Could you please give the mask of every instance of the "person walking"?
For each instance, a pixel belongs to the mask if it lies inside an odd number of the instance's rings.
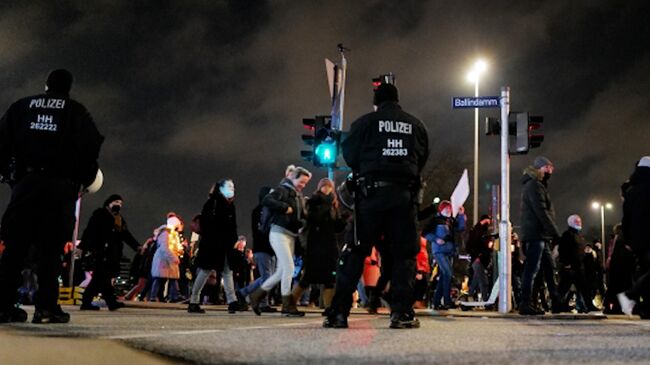
[[[200,307],[200,294],[207,281],[212,270],[221,272],[228,306],[228,312],[232,314],[239,310],[244,311],[248,308],[237,298],[234,283],[232,266],[236,264],[241,255],[237,250],[244,249],[245,241],[238,238],[236,215],[234,202],[235,196],[235,186],[232,179],[226,178],[220,180],[211,187],[208,198],[202,209],[199,221],[201,235],[198,251],[195,258],[194,263],[197,268],[188,310],[191,313],[205,313]]]
[[[293,259],[296,240],[305,223],[305,214],[304,199],[302,195],[302,191],[312,177],[311,172],[301,167],[294,167],[281,182],[279,186],[266,196],[262,203],[265,208],[269,210],[270,215],[269,220],[270,227],[269,240],[277,260],[277,266],[274,274],[270,277],[254,292],[250,296],[251,306],[256,315],[261,315],[260,307],[261,301],[276,284],[281,283],[282,308],[281,312],[288,316],[304,316],[304,312],[299,311],[291,294],[291,285],[295,267]]]
[[[106,199],[102,207],[94,211],[82,236],[79,248],[84,251],[84,259],[86,263],[86,269],[92,271],[92,278],[84,292],[80,310],[97,310],[101,308],[92,304],[93,298],[100,293],[111,311],[124,307],[124,303],[117,301],[112,283],[112,279],[118,276],[120,269],[120,263],[123,253],[123,244],[125,243],[135,251],[138,251],[138,242],[129,231],[126,221],[120,212],[123,205],[123,198],[117,194],[113,194]]]
[[[175,302],[179,296],[178,280],[180,276],[180,260],[179,255],[183,249],[179,232],[184,228],[181,219],[175,215],[168,216],[166,225],[160,227],[160,231],[156,239],[157,248],[154,255],[151,269],[152,281],[152,285],[149,297],[149,301],[157,301],[161,287],[166,281],[168,284],[168,293],[169,301]]]
[[[451,297],[451,285],[453,274],[453,267],[454,257],[458,255],[458,249],[456,243],[456,234],[463,232],[465,228],[466,217],[464,213],[464,208],[460,207],[459,211],[456,217],[452,216],[452,203],[444,199],[438,206],[438,216],[434,219],[432,229],[424,229],[425,237],[430,243],[432,253],[438,265],[439,273],[438,281],[433,299],[433,305],[434,309],[444,310],[457,308]]]
[[[50,72],[46,82],[45,93],[21,99],[12,104],[0,121],[0,181],[8,182],[11,188],[11,198],[2,218],[0,236],[5,245],[0,267],[0,322],[23,322],[27,320],[27,312],[17,307],[18,291],[22,281],[21,270],[30,251],[36,251],[38,282],[33,323],[67,323],[71,317],[57,304],[59,287],[58,279],[61,268],[61,258],[65,244],[71,240],[75,221],[75,202],[78,198],[81,186],[88,188],[98,175],[98,156],[104,138],[98,131],[87,109],[69,96],[74,77],[68,70],[60,69]]]
[[[650,235],[647,228],[650,217],[650,156],[644,156],[639,161],[633,173],[623,188],[623,211],[622,226],[624,242],[631,247],[637,258],[639,265],[639,277],[632,288],[618,294],[617,296],[623,313],[630,315],[635,311],[640,314],[642,319],[650,319]]]
[[[339,250],[337,240],[337,234],[343,231],[345,227],[345,222],[341,217],[338,209],[339,203],[334,191],[335,187],[333,181],[327,178],[323,178],[319,182],[316,190],[307,201],[307,221],[305,229],[307,231],[306,242],[301,242],[306,248],[303,258],[303,275],[292,292],[292,302],[298,302],[307,288],[312,284],[322,284],[324,287],[321,294],[325,308],[330,307],[334,292],[336,266],[339,255]]]
[[[561,302],[558,294],[555,276],[555,266],[550,247],[551,241],[559,237],[559,232],[555,223],[555,214],[548,190],[548,182],[554,171],[554,164],[547,158],[539,155],[534,161],[532,166],[527,167],[524,171],[522,182],[521,215],[521,239],[525,257],[524,268],[522,276],[521,293],[519,309],[519,315],[539,315],[545,313],[532,304],[533,285],[541,265],[552,302],[552,313],[558,313],[569,310]]]
[[[347,320],[352,304],[352,294],[356,288],[363,270],[365,258],[370,255],[372,247],[376,244],[384,262],[392,260],[391,281],[391,307],[390,328],[416,328],[420,326],[413,309],[416,268],[415,258],[420,248],[417,227],[417,216],[421,184],[420,175],[429,155],[427,130],[420,120],[400,108],[397,88],[391,84],[380,84],[374,94],[374,103],[376,111],[362,116],[352,123],[348,137],[342,141],[343,158],[356,176],[355,222],[357,226],[358,240],[347,245],[342,252],[337,273],[336,289],[331,308],[326,310],[326,318],[322,326],[330,328],[348,328]]]
[[[255,265],[260,276],[247,286],[239,290],[239,295],[243,297],[247,297],[262,285],[273,273],[276,266],[274,252],[269,241],[269,234],[263,226],[261,221],[262,215],[262,202],[266,195],[273,190],[269,187],[262,187],[259,192],[258,197],[258,204],[253,210],[251,214],[251,229],[253,233],[253,253]],[[264,297],[261,301],[259,307],[260,312],[275,313],[277,309],[269,305],[268,298]]]

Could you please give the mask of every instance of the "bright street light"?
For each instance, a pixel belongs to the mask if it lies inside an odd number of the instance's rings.
[[[474,184],[473,193],[473,224],[478,223],[479,209],[478,196],[479,188],[478,190],[479,184],[478,178],[479,170],[479,109],[475,107],[475,124],[474,147],[474,167],[473,186]],[[472,68],[467,75],[467,80],[470,82],[475,84],[475,97],[479,97],[479,83],[481,75],[487,70],[487,65],[486,61],[482,59],[478,59],[474,64]]]
[[[601,235],[602,257],[602,264],[604,268],[606,253],[605,230],[605,209],[611,210],[613,207],[612,203],[607,202],[603,204],[597,201],[593,201],[591,205],[594,210],[600,210],[601,220]]]

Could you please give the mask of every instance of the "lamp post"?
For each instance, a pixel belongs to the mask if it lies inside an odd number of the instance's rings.
[[[610,202],[605,203],[601,203],[597,201],[592,202],[593,210],[600,210],[601,222],[601,239],[602,261],[601,263],[603,268],[605,267],[606,255],[605,229],[605,209],[612,210],[613,206]],[[605,281],[605,277],[603,274],[603,281]]]
[[[474,159],[473,194],[473,220],[472,224],[476,224],[478,222],[479,210],[478,196],[479,188],[478,190],[479,158],[479,109],[475,107],[475,119],[474,148]],[[474,83],[475,87],[475,97],[479,97],[479,82],[481,74],[483,74],[487,68],[487,64],[484,60],[480,59],[474,63],[474,65],[467,76],[468,81]]]
[[[601,221],[601,242],[604,249],[605,243],[606,245],[605,238],[605,217],[604,213],[606,208],[610,211],[613,207],[614,206],[610,203],[603,203],[605,204],[595,201],[592,204],[592,208],[596,210],[600,209]]]

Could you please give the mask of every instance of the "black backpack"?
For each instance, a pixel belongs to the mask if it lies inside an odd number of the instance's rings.
[[[273,214],[270,208],[266,206],[262,206],[261,210],[260,211],[260,218],[258,226],[258,230],[264,234],[268,234],[270,231],[272,220]]]

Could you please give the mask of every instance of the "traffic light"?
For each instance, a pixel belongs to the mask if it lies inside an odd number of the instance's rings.
[[[313,162],[315,166],[335,167],[338,156],[339,134],[337,130],[333,129],[331,124],[332,122],[331,116],[316,116],[315,119],[314,144],[314,155]]]
[[[317,167],[336,167],[337,162],[340,138],[340,132],[332,128],[331,122],[332,122],[331,116],[317,116],[314,118],[307,118],[303,119],[303,126],[312,133],[302,135],[302,139],[305,144],[312,147],[311,150],[301,151],[301,155],[305,160],[310,161]]]
[[[313,161],[314,153],[315,133],[315,122],[316,122],[314,118],[303,118],[303,126],[310,134],[302,134],[301,139],[306,145],[312,147],[308,150],[301,150],[301,156],[304,160],[309,161]]]
[[[530,148],[535,148],[540,147],[544,139],[544,134],[532,134],[531,132],[540,128],[543,121],[543,116],[530,116],[528,112],[523,112],[521,113],[515,113],[516,125],[516,134],[515,149],[510,153],[519,154],[527,154]]]

